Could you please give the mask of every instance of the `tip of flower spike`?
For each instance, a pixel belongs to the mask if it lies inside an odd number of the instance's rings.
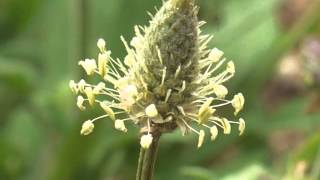
[[[152,142],[153,138],[151,134],[146,134],[142,136],[140,140],[140,144],[142,148],[147,149],[149,148]]]
[[[170,2],[174,7],[179,8],[183,8],[190,7],[194,2],[194,0],[170,0]]]
[[[92,133],[93,129],[94,129],[94,125],[92,121],[90,120],[88,120],[84,122],[82,126],[82,128],[80,134],[83,135],[90,135],[88,134]]]

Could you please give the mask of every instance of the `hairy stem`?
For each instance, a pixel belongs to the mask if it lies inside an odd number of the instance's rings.
[[[155,134],[157,135],[153,135],[153,141],[149,148],[147,149],[145,149],[141,147],[140,152],[138,163],[136,178],[136,180],[151,180],[153,176],[154,169],[157,155],[157,152],[159,141],[161,134]]]

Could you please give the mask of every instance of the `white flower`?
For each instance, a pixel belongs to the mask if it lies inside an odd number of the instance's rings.
[[[243,93],[239,93],[235,95],[232,101],[232,106],[233,106],[235,110],[234,114],[237,115],[243,108],[245,100],[243,95],[241,94]]]
[[[81,135],[90,135],[88,134],[92,133],[93,129],[94,129],[94,125],[92,121],[90,120],[88,120],[84,122],[82,126],[81,133],[80,131]]]
[[[225,53],[217,48],[213,48],[210,52],[208,56],[208,58],[211,62],[215,63],[219,61],[223,55]]]
[[[115,124],[113,125],[115,125],[115,129],[125,132],[127,132],[127,128],[126,128],[123,120],[115,120]]]
[[[149,148],[152,142],[153,138],[151,134],[145,134],[147,135],[142,135],[141,139],[140,140],[140,144],[142,148],[147,149]]]
[[[154,104],[150,104],[150,105],[146,107],[145,112],[148,117],[153,118],[157,116],[158,116],[158,112],[156,106]]]
[[[81,65],[84,69],[86,71],[87,75],[91,75],[94,74],[95,70],[97,69],[97,65],[95,60],[93,59],[85,59],[85,61],[79,61],[79,65]]]

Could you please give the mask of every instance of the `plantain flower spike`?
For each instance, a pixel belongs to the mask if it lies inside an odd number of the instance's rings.
[[[232,100],[228,100],[228,90],[225,83],[235,75],[235,65],[232,61],[226,62],[223,51],[216,48],[207,48],[212,36],[202,35],[200,28],[205,23],[197,19],[198,8],[195,4],[195,0],[167,0],[152,18],[148,26],[134,26],[135,35],[129,43],[124,37],[120,37],[127,54],[123,59],[111,57],[111,51],[106,48],[106,42],[101,38],[97,41],[98,53],[98,59],[88,59],[78,62],[88,76],[97,75],[101,77],[101,83],[94,85],[81,80],[77,83],[71,81],[69,85],[74,94],[79,94],[77,104],[80,109],[84,111],[86,103],[92,106],[97,102],[104,111],[102,115],[90,121],[85,122],[81,134],[87,135],[93,131],[93,123],[98,120],[107,118],[113,120],[115,129],[127,132],[124,121],[133,122],[140,130],[141,135],[140,143],[143,148],[149,148],[156,136],[163,133],[168,133],[180,128],[183,135],[192,132],[198,135],[198,147],[202,146],[206,132],[210,133],[213,141],[217,136],[221,127],[223,134],[231,134],[231,124],[239,123],[240,135],[244,130],[244,122],[242,118],[237,122],[226,119],[220,107],[227,106],[235,107],[235,116],[244,108],[244,97],[240,92]]]

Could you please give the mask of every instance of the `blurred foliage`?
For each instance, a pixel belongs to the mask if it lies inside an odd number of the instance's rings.
[[[82,78],[82,72],[78,72],[77,61],[82,58],[95,56],[97,52],[95,44],[99,37],[106,39],[108,48],[112,49],[115,57],[123,57],[125,52],[119,37],[123,35],[128,39],[133,36],[133,25],[137,24],[144,25],[148,23],[147,11],[154,13],[154,6],[160,7],[161,1],[139,0],[132,1],[124,0],[68,0],[42,0],[0,0],[0,112],[1,116],[0,125],[0,180],[37,179],[67,180],[74,179],[133,179],[137,162],[139,145],[136,130],[125,135],[113,130],[111,122],[99,122],[93,135],[88,137],[80,137],[79,132],[82,121],[98,112],[92,111],[91,114],[80,112],[75,108],[75,100],[68,88],[68,80]],[[272,85],[273,80],[281,79],[279,88],[272,91],[278,93],[285,84],[293,81],[284,81],[277,74],[278,62],[290,51],[296,51],[301,41],[309,35],[320,36],[320,2],[309,0],[310,7],[305,9],[290,28],[280,28],[285,24],[279,15],[287,12],[280,8],[283,4],[306,0],[287,0],[283,1],[271,0],[260,1],[252,0],[198,0],[200,7],[200,19],[207,21],[203,32],[216,35],[212,45],[224,50],[227,58],[234,60],[237,68],[237,75],[229,85],[234,92],[240,91],[244,93],[247,101],[245,110],[242,115],[246,120],[248,128],[243,137],[233,136],[222,136],[214,143],[207,143],[202,149],[196,150],[194,143],[195,136],[182,137],[178,131],[172,134],[164,135],[160,143],[159,157],[157,162],[155,179],[199,179],[246,180],[294,178],[296,173],[302,173],[303,178],[315,180],[319,179],[320,155],[319,110],[311,114],[305,113],[305,109],[313,98],[310,94],[320,94],[318,89],[305,89],[297,96],[291,96],[277,105],[272,104],[279,96],[270,92],[266,102],[264,95]],[[299,170],[298,162],[304,162],[305,167]],[[286,93],[280,96],[290,95]]]

